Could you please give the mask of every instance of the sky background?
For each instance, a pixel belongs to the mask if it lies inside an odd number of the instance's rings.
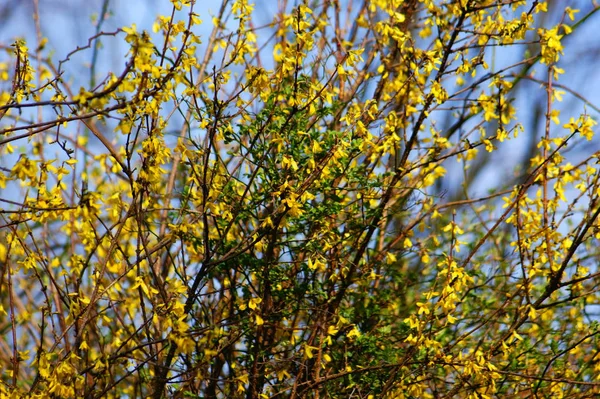
[[[600,70],[597,66],[600,59],[600,12],[595,14],[572,35],[564,38],[565,52],[557,65],[567,71],[560,78],[559,83],[568,87],[589,102],[591,106],[567,92],[562,103],[556,105],[561,111],[561,124],[567,123],[570,117],[577,117],[585,111],[596,119],[600,119],[597,110],[600,105]],[[545,87],[532,81],[523,81],[515,95],[514,105],[517,109],[517,120],[523,124],[525,131],[519,138],[503,144],[501,150],[493,154],[490,163],[486,163],[476,180],[474,195],[484,195],[487,189],[498,186],[498,182],[515,175],[517,166],[524,161],[529,149],[544,133],[544,118],[546,99]],[[90,37],[97,33],[97,26],[105,0],[38,0],[40,28],[43,36],[48,38],[47,48],[52,52],[54,60],[64,60],[69,53],[78,47],[86,46]],[[114,32],[121,27],[136,24],[139,30],[150,30],[157,15],[171,15],[171,3],[166,0],[112,0],[107,2],[109,8],[101,27],[101,32]],[[36,21],[34,17],[36,4],[33,0],[6,0],[0,7],[0,44],[6,49],[17,38],[25,38],[32,50],[36,45]],[[118,73],[124,68],[128,48],[122,33],[115,36],[103,38],[95,75],[98,83],[111,71]],[[75,88],[90,81],[90,67],[93,54],[91,49],[74,54],[64,66],[66,80],[76,83]],[[522,60],[523,54],[519,46],[505,48],[499,47],[487,52],[487,61],[493,70]],[[577,17],[584,15],[596,5],[590,0],[571,1],[559,0],[550,2],[550,11],[545,17],[547,26],[563,17],[562,11],[566,5],[581,10]],[[207,40],[212,28],[211,17],[217,14],[222,0],[197,1],[195,11],[204,22],[196,33]],[[600,136],[591,142],[579,141],[578,145],[570,145],[568,151],[571,162],[575,163],[600,149]],[[280,0],[257,0],[254,14],[258,23],[270,21],[279,8]],[[449,165],[449,173],[444,184],[453,190],[457,190],[456,183],[462,180],[460,165],[455,165],[456,171]],[[438,128],[452,125],[452,116],[438,117]],[[535,67],[535,77],[543,80],[545,75],[543,64]],[[566,130],[553,124],[552,134],[563,135]],[[6,60],[6,54],[0,54],[0,62]],[[5,159],[1,163],[5,168],[10,161]],[[200,46],[198,51],[202,53],[204,49]]]

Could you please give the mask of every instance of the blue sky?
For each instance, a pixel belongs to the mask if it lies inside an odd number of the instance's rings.
[[[49,39],[47,47],[53,54],[54,61],[64,59],[68,53],[79,46],[85,46],[96,31],[94,20],[98,20],[105,0],[39,0],[41,32]],[[600,27],[600,13],[591,17],[573,36],[564,38],[565,52],[558,65],[568,72],[560,78],[559,83],[568,86],[595,106],[600,107],[600,74],[595,66],[600,55],[600,43],[597,32]],[[544,87],[532,81],[523,81],[514,103],[518,111],[518,120],[524,125],[525,131],[520,138],[504,144],[502,150],[492,155],[493,163],[501,167],[487,168],[477,180],[478,194],[484,194],[487,188],[495,187],[498,182],[514,172],[512,168],[526,152],[529,137],[536,140],[544,134],[544,124],[533,125],[537,107],[545,112],[546,93]],[[172,5],[166,0],[113,0],[108,3],[109,13],[102,26],[102,32],[114,32],[120,27],[136,24],[139,30],[150,30],[157,15],[170,15]],[[35,48],[36,36],[33,2],[13,1],[5,5],[12,8],[11,16],[0,24],[0,44],[9,45],[18,37],[26,37],[30,48]],[[126,61],[127,44],[123,41],[124,33],[113,37],[102,38],[103,48],[100,52],[96,72],[97,81],[101,81],[109,71],[121,71]],[[90,81],[90,67],[93,51],[87,50],[74,55],[65,67],[67,80],[75,83],[75,88]],[[585,111],[597,119],[598,112],[567,92],[563,102],[557,105],[561,110],[561,124]],[[195,10],[205,22],[195,34],[207,39],[212,28],[211,16],[216,15],[222,0],[197,1]],[[523,56],[518,47],[503,48],[499,47],[486,53],[488,64],[497,69],[519,60]],[[268,21],[276,12],[281,0],[258,0],[254,13],[260,21]],[[600,149],[600,138],[596,138],[591,142],[570,147],[569,151],[574,163]],[[568,5],[581,9],[578,18],[591,9],[590,1],[571,1],[564,0],[553,2],[560,9]],[[535,78],[544,79],[544,66],[537,65]],[[565,134],[561,126],[552,125],[551,131],[556,135]],[[547,16],[550,20],[559,19],[562,14],[557,13]],[[451,124],[452,120],[442,121],[440,116],[437,127],[445,123]],[[446,184],[453,185],[451,176]]]

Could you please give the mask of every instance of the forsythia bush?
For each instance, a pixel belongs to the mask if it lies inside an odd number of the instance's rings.
[[[277,2],[261,6],[273,19],[267,26],[256,21],[257,7],[248,0],[225,0],[215,16],[206,13],[201,1],[171,0],[172,13],[158,16],[153,26],[126,26],[116,32],[101,31],[60,60],[41,36],[38,43],[5,42],[0,68],[0,341],[1,397],[27,398],[511,398],[588,398],[600,394],[599,304],[600,212],[599,154],[594,152],[595,106],[585,101],[567,111],[560,106],[563,95],[576,93],[559,82],[571,73],[561,65],[567,40],[592,19],[598,8],[577,10],[558,2],[481,0],[401,0]],[[123,41],[129,49],[119,71],[78,80],[72,55],[96,53],[102,60],[100,41]],[[525,128],[517,103],[530,90],[541,91],[545,97],[537,125]],[[510,157],[524,136],[533,140],[522,164]],[[212,34],[198,35],[198,28],[209,25]],[[570,156],[571,148],[579,148],[575,162]]]

